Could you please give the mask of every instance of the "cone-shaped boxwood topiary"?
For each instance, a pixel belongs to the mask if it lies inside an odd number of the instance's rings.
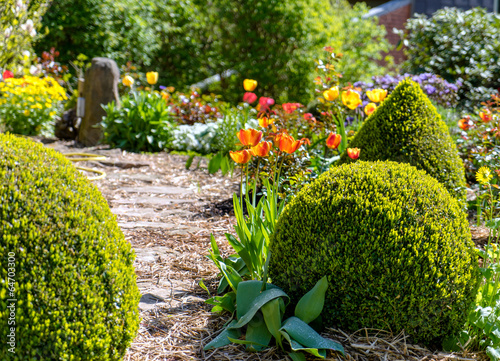
[[[361,149],[359,160],[367,161],[388,160],[410,164],[425,171],[445,185],[450,193],[462,202],[465,202],[466,193],[465,186],[465,170],[461,159],[447,127],[428,98],[418,84],[408,79],[404,79],[389,96],[364,123],[349,145],[349,147]],[[337,164],[353,162],[345,153]]]
[[[273,283],[282,288],[295,302],[312,287],[318,278],[327,275],[329,284],[323,314],[325,324],[353,331],[366,326],[398,332],[404,329],[415,341],[433,345],[462,328],[469,308],[476,294],[478,278],[477,261],[466,217],[459,204],[437,180],[412,166],[401,162],[380,162],[360,162],[334,167],[298,193],[285,208],[279,219],[270,245],[271,255],[269,273]]]
[[[0,360],[121,360],[137,331],[139,323],[138,305],[139,297],[133,266],[134,254],[119,227],[105,200],[96,187],[80,174],[64,156],[30,140],[0,133],[0,256],[0,340]]]

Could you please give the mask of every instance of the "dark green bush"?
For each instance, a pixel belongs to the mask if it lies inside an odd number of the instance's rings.
[[[0,360],[121,360],[137,331],[139,324],[138,302],[139,294],[133,267],[134,254],[129,243],[125,239],[106,201],[95,186],[79,173],[65,157],[32,141],[0,133],[0,252],[2,259],[0,263],[0,337],[2,341]],[[11,331],[9,327],[15,327],[15,353],[8,352],[7,336]],[[11,298],[18,299],[15,303],[15,326],[9,322]],[[15,282],[12,290],[9,284],[11,279]]]
[[[464,83],[458,92],[462,100],[467,100],[463,104],[470,108],[474,106],[478,106],[480,101],[486,101],[489,97],[500,85],[500,68],[498,64],[500,57],[500,16],[493,13],[488,13],[485,9],[477,8],[465,11],[457,8],[446,8],[436,11],[430,19],[423,15],[419,15],[407,21],[406,26],[408,34],[405,40],[406,52],[408,59],[405,65],[410,73],[415,73],[429,72],[440,75],[447,80],[453,82],[460,80]]]
[[[465,201],[466,196],[464,167],[447,127],[428,98],[417,83],[407,79],[402,81],[388,97],[371,116],[367,118],[359,131],[352,140],[349,146],[353,148],[357,147],[361,150],[359,159],[368,161],[383,160],[390,160],[410,164],[425,171],[445,185],[449,192],[461,201]],[[340,160],[339,164],[353,162],[345,153]]]
[[[462,328],[468,309],[477,294],[477,261],[466,217],[459,204],[438,181],[412,166],[394,162],[358,162],[333,168],[298,193],[285,208],[279,219],[270,245],[271,257],[269,271],[272,282],[283,289],[295,303],[305,291],[310,289],[319,275],[327,275],[330,286],[327,293],[323,318],[327,326],[333,326],[352,331],[365,327],[390,330],[395,333],[403,330],[417,342],[436,344],[443,338]]]
[[[138,2],[134,0],[104,0],[100,1],[90,0],[60,0],[52,2],[42,21],[46,35],[37,42],[36,49],[39,54],[53,47],[60,51],[59,62],[66,64],[82,53],[89,57],[104,56],[112,58],[121,66],[130,61],[144,71],[159,71],[160,83],[175,86],[193,83],[209,75],[202,62],[205,43],[204,22],[196,8],[189,0],[180,1],[166,0],[146,0]]]

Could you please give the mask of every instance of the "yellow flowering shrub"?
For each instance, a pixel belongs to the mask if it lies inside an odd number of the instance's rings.
[[[21,78],[8,78],[0,83],[0,130],[25,135],[34,135],[45,134],[49,132],[57,114],[62,109],[62,101],[67,99],[65,89],[58,84],[53,78],[49,77],[41,78],[27,75]]]

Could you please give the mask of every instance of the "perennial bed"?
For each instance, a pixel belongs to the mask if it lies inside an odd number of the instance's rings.
[[[217,268],[205,257],[210,247],[210,232],[214,235],[224,256],[228,255],[229,247],[224,240],[224,232],[233,232],[234,217],[219,206],[238,189],[238,173],[232,178],[215,175],[209,176],[206,170],[206,160],[202,161],[196,170],[197,159],[189,171],[184,168],[187,157],[162,153],[152,155],[127,153],[102,147],[93,147],[77,151],[107,155],[106,165],[95,162],[86,165],[105,171],[108,177],[95,182],[117,216],[126,238],[132,244],[137,256],[134,266],[141,295],[141,322],[139,332],[124,359],[139,361],[146,360],[283,360],[287,357],[275,347],[260,353],[247,353],[243,346],[230,345],[216,350],[203,351],[203,347],[215,337],[229,318],[210,313],[211,306],[203,302],[210,296],[197,284],[202,278],[213,296],[217,286]],[[391,335],[386,332],[371,330],[361,330],[350,335],[340,330],[328,329],[321,335],[339,342],[344,346],[347,360],[436,360],[455,359],[459,360],[488,359],[484,353],[464,354],[453,354],[440,351],[431,351],[419,346],[410,345],[404,335]],[[70,142],[55,142],[47,146],[65,153],[75,151]],[[162,204],[149,205],[126,203],[136,199],[149,199],[173,200]],[[151,192],[160,189],[152,187],[175,187],[184,189],[185,193],[161,194]],[[140,215],[146,208],[153,208],[156,216]],[[134,223],[146,222],[152,226],[128,228]],[[329,354],[328,360],[341,359],[341,356]],[[168,222],[170,227],[158,228],[159,224]],[[144,193],[132,193],[131,189],[142,189]],[[473,231],[473,236],[480,235],[480,231]],[[123,209],[134,210],[127,213]]]

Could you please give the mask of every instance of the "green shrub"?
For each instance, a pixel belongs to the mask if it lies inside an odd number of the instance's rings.
[[[168,147],[172,139],[172,133],[174,126],[172,122],[173,118],[164,99],[156,92],[147,92],[143,91],[137,92],[133,91],[121,98],[121,106],[119,109],[114,102],[102,107],[108,112],[102,123],[104,128],[104,142],[112,146],[127,150],[136,152],[145,151],[153,152],[162,150]]]
[[[138,305],[139,297],[133,266],[134,254],[119,227],[105,200],[96,187],[77,171],[68,160],[58,153],[26,139],[0,133],[0,253],[2,257],[0,264],[0,317],[0,336],[4,342],[0,348],[0,360],[121,360],[137,331],[139,323]],[[7,344],[10,327],[15,327],[15,354],[8,351],[12,346]],[[10,323],[12,310],[11,305],[15,306],[15,324]]]
[[[412,166],[394,162],[359,162],[332,168],[302,190],[287,205],[278,221],[270,246],[271,256],[269,271],[272,282],[283,289],[295,303],[305,291],[310,289],[319,275],[327,275],[329,284],[323,318],[327,325],[353,331],[363,327],[385,329],[397,333],[403,329],[414,341],[434,344],[463,326],[468,309],[476,294],[477,284],[477,261],[466,217],[457,202],[438,181]]]
[[[500,84],[500,67],[498,67],[498,61],[500,57],[500,16],[493,13],[488,13],[485,9],[477,8],[465,11],[457,8],[447,8],[436,11],[430,19],[423,15],[419,15],[407,21],[406,26],[408,34],[405,40],[407,59],[405,66],[411,74],[429,72],[437,74],[452,82],[459,80],[463,81],[463,86],[459,89],[459,94],[462,100],[466,100],[465,105],[471,108],[481,101],[486,101]]]
[[[202,63],[206,41],[203,30],[204,22],[196,8],[189,0],[178,1],[168,0],[146,0],[139,2],[132,0],[104,0],[100,1],[90,0],[60,0],[52,2],[42,21],[45,36],[36,42],[36,51],[40,53],[54,47],[61,52],[59,62],[67,64],[82,53],[89,57],[104,56],[114,59],[120,66],[129,61],[138,66],[141,71],[159,71],[160,82],[166,85],[179,86],[185,84],[189,85],[210,75]]]
[[[389,160],[411,164],[417,168],[425,171],[445,185],[449,192],[461,201],[465,201],[466,196],[464,167],[447,127],[428,98],[423,92],[418,84],[410,80],[403,80],[366,121],[350,143],[351,148],[357,147],[361,150],[359,159],[368,161],[383,160]],[[338,164],[351,162],[353,161],[344,154]]]

